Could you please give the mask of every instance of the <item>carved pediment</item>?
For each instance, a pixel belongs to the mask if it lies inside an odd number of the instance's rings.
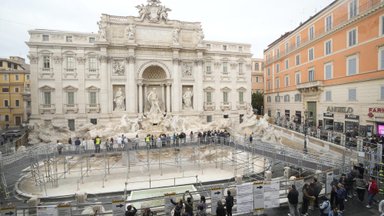
[[[39,88],[41,91],[53,91],[56,89],[52,87],[47,85],[45,85]]]
[[[71,85],[67,86],[64,88],[62,88],[66,91],[76,91],[79,89],[73,86],[69,86]]]
[[[88,91],[99,91],[100,89],[94,86],[90,86],[86,88]]]
[[[225,87],[220,89],[222,90],[220,91],[227,92],[231,91],[231,89],[227,87]]]
[[[206,92],[211,92],[216,90],[214,88],[209,86],[210,87],[207,87],[203,90]]]
[[[246,88],[242,87],[241,87],[237,89],[237,91],[242,92],[246,91]]]

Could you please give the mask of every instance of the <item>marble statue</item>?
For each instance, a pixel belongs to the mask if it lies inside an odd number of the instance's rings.
[[[190,88],[187,88],[187,89],[183,95],[184,110],[185,109],[190,109],[194,108],[192,106],[192,100],[193,94]]]
[[[200,45],[202,44],[204,38],[204,34],[202,30],[199,30],[197,34],[197,44]]]
[[[157,93],[155,92],[155,88],[154,88],[148,93],[147,97],[148,103],[149,101],[150,109],[147,115],[147,116],[153,124],[159,124],[163,117],[163,113],[160,107],[160,102]]]
[[[142,5],[137,5],[136,8],[139,9],[139,21],[143,21],[146,17],[148,12],[147,9],[146,5],[145,7],[144,4],[140,4]]]
[[[134,40],[135,38],[135,26],[131,25],[129,25],[127,29],[127,36],[128,40]]]
[[[168,12],[171,11],[170,9],[165,7],[166,6],[158,5],[162,2],[154,0],[149,0],[147,5],[137,5],[136,7],[139,11],[139,18],[135,20],[142,21],[147,20],[150,22],[157,23],[161,21],[167,22],[168,20]]]
[[[120,86],[117,91],[115,93],[114,102],[115,104],[114,111],[125,111],[125,97],[123,92]]]
[[[175,28],[173,31],[173,43],[175,44],[179,44],[179,37],[180,29],[179,28]]]
[[[106,23],[103,21],[99,21],[101,22],[97,22],[97,23],[99,27],[98,36],[98,40],[103,41],[107,40],[106,39]]]
[[[160,22],[161,20],[165,20],[163,21],[166,22],[168,21],[168,11],[171,11],[171,9],[164,7],[166,6],[161,6],[159,12],[159,18]]]

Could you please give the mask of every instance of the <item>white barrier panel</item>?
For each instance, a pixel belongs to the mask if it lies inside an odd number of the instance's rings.
[[[255,182],[253,185],[253,204],[254,210],[258,216],[264,213],[264,186],[263,182]]]
[[[37,216],[58,216],[58,212],[57,207],[56,205],[51,205],[47,206],[38,206],[37,209]]]
[[[238,185],[236,186],[237,194],[237,212],[240,213],[249,213],[253,211],[253,183],[243,183],[245,184]]]
[[[279,192],[280,188],[279,181],[269,181],[271,182],[266,182],[264,185],[264,208],[268,209],[269,208],[274,208],[279,207],[280,203],[279,198]]]
[[[217,202],[223,198],[223,188],[211,188],[211,213],[212,215],[216,215]]]
[[[113,216],[125,216],[125,209],[126,209],[125,205],[125,201],[123,200],[112,200],[112,204]]]

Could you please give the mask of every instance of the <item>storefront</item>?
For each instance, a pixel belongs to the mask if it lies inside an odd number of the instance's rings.
[[[383,108],[377,107],[372,107],[368,109],[368,116],[370,119],[372,121],[376,124],[371,126],[367,126],[367,135],[369,136],[375,134],[379,136],[384,136],[384,106]],[[372,130],[376,129],[376,133]]]
[[[345,131],[346,137],[354,137],[358,136],[359,132],[359,121],[360,117],[358,115],[350,114],[346,114],[345,117]]]
[[[302,123],[302,116],[301,111],[296,111],[295,114],[295,123],[299,125]]]
[[[288,121],[290,121],[290,110],[285,110],[285,119]]]
[[[325,130],[329,130],[333,131],[334,129],[334,114],[330,113],[323,113],[324,128]]]

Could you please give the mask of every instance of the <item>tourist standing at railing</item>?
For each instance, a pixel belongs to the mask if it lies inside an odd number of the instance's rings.
[[[137,210],[134,206],[130,205],[127,206],[127,211],[125,212],[125,216],[136,216]]]
[[[200,212],[200,215],[198,213],[198,216],[203,216],[206,215],[206,211],[207,207],[206,200],[205,196],[201,196],[200,199],[200,203],[198,205],[198,212]]]
[[[366,182],[363,178],[363,177],[359,175],[356,179],[355,177],[356,186],[356,190],[358,198],[362,203],[364,200],[365,192],[367,183]]]
[[[83,151],[86,151],[87,149],[87,142],[85,138],[82,138],[82,140],[81,147]]]
[[[101,138],[98,136],[96,136],[95,141],[95,153],[100,153],[101,149]]]
[[[61,155],[62,153],[63,145],[58,139],[57,142],[57,146],[58,154]]]
[[[191,193],[187,190],[183,195],[183,200],[185,204],[185,213],[189,216],[193,216],[193,197]],[[190,196],[186,198],[188,199],[186,201],[185,199],[185,195],[187,194]]]
[[[171,203],[176,206],[175,207],[173,210],[174,211],[173,216],[181,216],[181,215],[183,208],[183,200],[181,199],[180,198],[179,202],[175,203],[177,202],[173,201],[173,199],[170,199]]]
[[[80,151],[80,149],[81,142],[78,136],[75,141],[75,152],[78,154],[82,153]]]
[[[227,198],[226,196],[225,201],[226,211],[228,216],[232,216],[232,209],[234,205],[234,199],[232,195],[231,196],[231,192],[228,188],[227,193]]]
[[[220,199],[219,201],[217,201],[216,216],[226,216],[226,211]]]
[[[299,193],[296,189],[296,186],[294,185],[293,184],[290,188],[290,189],[287,196],[288,200],[289,209],[290,213],[289,212],[288,216],[300,216],[298,205],[298,201]]]

